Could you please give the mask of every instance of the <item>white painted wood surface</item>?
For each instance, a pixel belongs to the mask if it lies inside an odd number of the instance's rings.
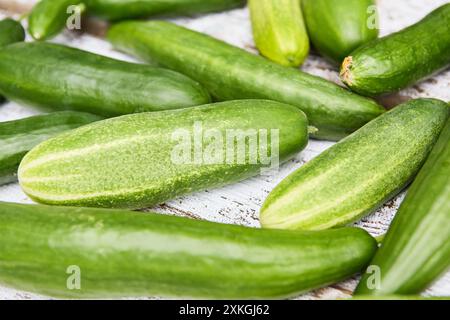
[[[258,215],[259,207],[272,188],[287,175],[332,145],[332,143],[311,140],[307,148],[294,159],[281,167],[279,173],[270,177],[256,177],[225,188],[210,190],[179,198],[148,210],[200,219],[258,227]],[[238,9],[233,11],[190,18],[174,19],[177,23],[211,35],[248,50],[255,52],[247,9]],[[381,36],[394,32],[419,20],[433,9],[450,1],[440,0],[379,0]],[[410,97],[433,97],[450,101],[450,70],[447,70],[425,81],[403,91],[399,94]],[[79,35],[67,32],[57,37],[54,41],[117,58],[132,61],[134,59],[114,51],[108,43],[98,38],[88,35]],[[384,233],[403,198],[402,194],[372,214],[358,222],[357,225],[376,235]],[[300,296],[298,299],[332,299],[349,297],[357,282],[357,276],[347,281]],[[302,69],[307,72],[318,75],[339,83],[337,70],[321,58],[313,54],[308,59]],[[37,114],[39,110],[13,103],[7,103],[0,107],[0,121],[11,120]],[[0,201],[8,201],[24,203],[32,202],[20,189],[17,183],[0,187]],[[0,299],[48,299],[45,297],[0,286]],[[428,295],[441,295],[450,296],[450,271],[424,293]],[[19,0],[0,0],[0,9],[16,4],[15,10],[28,7],[35,1]],[[12,13],[0,11],[0,19]]]

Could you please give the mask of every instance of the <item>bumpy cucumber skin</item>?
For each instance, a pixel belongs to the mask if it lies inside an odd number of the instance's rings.
[[[369,28],[368,22],[372,19],[376,22],[376,17],[370,17],[377,14],[375,0],[301,0],[305,19],[310,37],[313,44],[320,54],[332,61],[340,64],[347,55],[360,46],[378,37],[378,28]]]
[[[213,96],[220,100],[247,99],[268,99],[290,104],[296,106],[306,113],[311,124],[319,129],[312,137],[334,140],[338,140],[349,134],[384,112],[383,108],[373,101],[356,95],[322,78],[303,73],[291,68],[287,68],[203,34],[163,21],[151,21],[147,22],[125,22],[115,25],[109,30],[108,38],[118,49],[134,54],[148,61],[160,64],[189,76],[203,84]]]
[[[274,298],[283,298],[342,280],[365,268],[376,250],[376,241],[361,228],[347,228],[317,232],[297,232],[282,230],[264,230],[150,213],[139,213],[128,211],[0,203],[0,284],[57,297],[82,298],[97,298],[153,295],[171,297],[233,299]],[[81,290],[71,290],[67,288],[68,279],[73,272],[67,271],[69,266],[79,267]]]
[[[248,0],[253,32],[256,45],[262,55],[275,62],[284,66],[297,67],[301,65],[309,53],[309,40],[304,22],[299,0]]]
[[[79,5],[83,3],[83,0],[40,0],[33,8],[29,16],[28,21],[29,26],[28,31],[33,38],[37,40],[46,40],[53,37],[63,30],[69,15],[67,12],[68,7],[75,5]]]
[[[27,152],[40,143],[60,133],[101,119],[100,117],[86,113],[68,111],[35,116],[17,120],[4,122],[0,122],[0,184],[12,182],[17,180],[17,170],[22,159]]]
[[[180,15],[189,15],[227,10],[243,6],[246,2],[242,0],[157,0],[159,1],[151,0],[87,0],[89,12],[97,16],[110,20],[118,20],[138,18],[143,18],[158,15],[167,15],[171,16]]]
[[[401,31],[366,44],[352,53],[345,60],[341,69],[341,80],[355,92],[368,96],[375,96],[397,91],[415,83],[420,80],[438,71],[447,67],[450,63],[450,3],[435,10],[419,22]]]
[[[62,45],[40,42],[32,43],[17,43],[4,48],[0,52],[0,93],[11,100],[56,110],[67,109],[87,112],[107,116],[113,116],[138,112],[163,110],[193,106],[208,103],[210,98],[206,90],[196,82],[182,75],[172,71],[148,66],[120,61]]]
[[[241,163],[235,161],[231,164],[225,162],[209,164],[203,161],[203,156],[208,155],[208,145],[214,143],[206,141],[200,146],[204,152],[197,152],[196,162],[190,163],[182,158],[181,141],[175,133],[185,129],[185,136],[194,132],[193,127],[196,123],[201,125],[204,131],[211,129],[218,130],[225,144],[227,130],[267,130],[270,139],[272,129],[279,130],[279,157],[281,162],[291,158],[306,146],[308,137],[306,116],[295,107],[271,101],[257,100],[239,100],[165,112],[136,114],[102,121],[72,131],[42,143],[27,154],[19,167],[19,181],[23,189],[30,197],[39,202],[51,204],[98,207],[113,207],[134,209],[152,206],[184,194],[228,184],[259,174],[261,169],[270,166],[259,161],[255,164],[247,158]],[[220,154],[225,155],[223,144],[219,150]],[[198,145],[191,138],[191,146]],[[174,154],[180,154],[180,158],[173,158]],[[250,142],[246,140],[247,151]],[[267,146],[271,151],[271,142]]]
[[[404,188],[419,170],[437,139],[449,115],[450,107],[444,102],[432,99],[420,99],[407,102],[369,123],[356,132],[324,152],[289,176],[278,185],[269,195],[262,207],[260,215],[261,224],[265,227],[274,228],[316,230],[345,225],[373,211]]]
[[[20,22],[14,20],[10,18],[8,18],[0,21],[0,47],[2,47],[13,43],[20,42],[24,41],[25,37],[25,31]]]
[[[357,294],[366,295],[417,294],[421,292],[450,267],[450,120],[446,125],[439,139],[411,187],[394,220],[379,250],[371,263],[380,268],[381,283],[379,288],[371,289],[367,287],[368,274],[364,275],[356,291]]]

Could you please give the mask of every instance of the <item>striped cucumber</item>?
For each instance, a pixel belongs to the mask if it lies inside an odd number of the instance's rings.
[[[306,23],[311,40],[316,50],[322,55],[332,61],[337,63],[341,63],[345,57],[358,47],[378,37],[377,18],[377,12],[375,0],[301,0]]]
[[[171,16],[180,15],[189,15],[227,10],[243,6],[245,2],[244,0],[158,0],[87,0],[89,12],[97,16],[110,20],[117,20],[139,18],[143,18],[158,15],[167,15]]]
[[[373,211],[396,194],[407,185],[419,170],[438,137],[450,113],[450,107],[444,102],[432,99],[420,99],[407,102],[371,122],[356,132],[324,152],[282,181],[270,194],[263,205],[260,216],[263,227],[295,229],[324,229],[347,224]]]
[[[0,122],[0,184],[12,182],[17,179],[17,169],[24,155],[35,146],[44,141],[60,133],[102,119],[97,116],[79,112],[65,111],[36,116],[12,121]]]
[[[363,277],[356,291],[357,294],[367,295],[416,294],[420,293],[438,277],[450,267],[450,120],[447,124],[424,166],[419,173],[393,221],[381,247],[378,251],[371,264],[379,268],[380,281],[379,286],[368,286],[371,274],[367,273]]]
[[[25,37],[25,31],[22,26],[19,22],[9,18],[0,21],[0,47],[2,47],[13,43],[20,42],[24,41]],[[0,96],[0,103],[4,101],[4,97]]]
[[[172,71],[148,66],[120,61],[61,45],[41,42],[13,44],[0,50],[0,93],[11,100],[54,109],[69,109],[88,112],[108,116],[112,116],[145,111],[155,111],[193,106],[210,102],[209,95],[199,84],[188,78]]]
[[[185,74],[200,82],[219,100],[248,99],[268,99],[290,104],[296,106],[306,113],[311,124],[320,130],[313,137],[337,140],[352,132],[384,112],[384,109],[373,101],[356,95],[324,79],[273,63],[259,56],[254,55],[203,34],[163,21],[150,21],[148,22],[124,22],[114,26],[109,30],[108,38],[117,48]]]
[[[71,15],[76,14],[80,14],[85,11],[85,6],[82,0],[40,0],[33,8],[28,19],[28,30],[31,36],[37,40],[46,40],[56,35],[64,29]]]
[[[450,2],[435,10],[419,22],[405,29],[393,34],[366,44],[352,53],[343,62],[341,70],[341,80],[354,91],[367,96],[374,96],[397,91],[415,83],[420,80],[450,65]]]
[[[228,184],[256,175],[267,168],[276,168],[279,163],[291,158],[305,147],[308,138],[306,116],[295,107],[271,101],[259,100],[239,100],[170,111],[130,115],[98,122],[72,131],[42,143],[26,155],[19,168],[19,181],[24,191],[34,200],[48,204],[100,207],[139,208],[151,206],[187,193]]]
[[[306,30],[299,0],[248,0],[255,42],[257,47],[262,55],[277,63],[286,66],[296,67],[302,64],[309,52],[309,39]]]
[[[76,298],[97,298],[154,295],[171,297],[238,299],[271,298],[283,298],[342,280],[363,269],[374,254],[377,246],[375,240],[364,230],[357,228],[347,228],[317,232],[304,232],[280,230],[268,230],[221,224],[166,215],[139,213],[130,211],[0,203],[0,284],[49,295]],[[68,279],[75,272],[80,275],[80,289],[69,288],[67,283],[74,285]]]
[[[20,42],[24,41],[25,37],[25,33],[24,29],[20,23],[20,22],[14,20],[10,18],[5,19],[0,21],[0,47],[2,47],[13,43]]]

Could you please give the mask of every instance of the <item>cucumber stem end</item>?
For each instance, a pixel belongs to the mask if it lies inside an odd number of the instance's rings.
[[[353,61],[353,57],[351,56],[349,56],[344,59],[344,60],[341,67],[340,76],[341,79],[346,85],[351,86],[353,83],[353,78],[351,72],[352,65]]]

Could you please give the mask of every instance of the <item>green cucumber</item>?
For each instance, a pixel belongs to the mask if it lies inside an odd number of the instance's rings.
[[[344,225],[372,212],[403,189],[413,178],[422,165],[437,139],[450,113],[450,107],[444,102],[432,99],[419,99],[407,102],[374,120],[356,132],[327,150],[293,173],[280,183],[269,195],[262,207],[260,215],[261,224],[265,227],[275,228],[319,230]]]
[[[0,93],[11,100],[58,110],[64,110],[68,109],[98,114],[105,116],[113,116],[137,112],[154,111],[192,106],[208,103],[210,99],[208,93],[197,83],[181,74],[168,70],[116,60],[102,56],[61,45],[42,42],[19,43],[8,46],[0,50]]]
[[[5,19],[0,21],[0,47],[2,47],[13,43],[20,42],[24,41],[25,37],[25,33],[24,29],[20,23],[20,22],[14,20],[10,18]]]
[[[25,31],[22,26],[19,22],[9,18],[0,21],[0,47],[2,47],[13,43],[20,42],[24,41],[25,37]],[[0,103],[4,102],[4,98],[0,95]]]
[[[229,225],[165,215],[118,210],[61,207],[0,203],[0,284],[51,296],[75,298],[97,298],[154,295],[168,297],[242,299],[291,297],[303,292],[340,281],[365,268],[376,250],[376,241],[364,230],[357,228],[347,228],[317,232],[301,232],[281,230],[268,230]]]
[[[367,96],[374,96],[394,92],[407,87],[428,76],[447,67],[450,63],[450,2],[435,10],[419,22],[403,30],[366,44],[352,53],[343,62],[341,70],[341,80],[354,91]]]
[[[304,22],[299,0],[248,0],[254,38],[257,47],[262,55],[275,62],[285,66],[296,67],[302,64],[309,52],[309,40]]]
[[[17,179],[17,170],[22,159],[27,152],[40,143],[60,133],[102,119],[97,116],[79,112],[65,111],[36,116],[12,121],[0,122],[0,184],[12,182]]]
[[[383,113],[384,109],[373,101],[356,95],[324,79],[273,63],[263,58],[200,33],[163,21],[150,21],[148,22],[125,22],[115,25],[109,30],[108,38],[117,48],[187,75],[200,82],[219,100],[248,99],[268,99],[294,105],[306,113],[311,124],[319,129],[313,136],[318,138],[337,140],[354,131],[369,121]]]
[[[337,63],[341,63],[345,57],[358,47],[378,37],[377,18],[378,20],[375,0],[301,0],[306,23],[311,40],[316,50],[322,55],[332,61]]]
[[[407,195],[392,223],[381,247],[370,264],[379,268],[380,281],[379,286],[368,286],[371,274],[365,273],[356,291],[357,294],[366,295],[387,295],[418,294],[425,289],[444,272],[450,267],[450,120],[447,124],[423,167],[409,190]]]
[[[142,208],[158,204],[180,195],[232,183],[256,175],[266,168],[275,167],[281,162],[291,158],[305,147],[308,137],[306,116],[295,107],[271,101],[259,100],[240,100],[169,111],[130,115],[102,121],[74,130],[42,143],[26,155],[19,168],[19,181],[24,191],[33,199],[41,203],[52,204],[97,207]]]
[[[158,15],[188,15],[212,12],[227,10],[243,6],[245,2],[244,0],[157,0],[123,0],[119,1],[115,0],[87,0],[89,12],[97,16],[110,20],[115,20],[141,18]]]
[[[28,18],[28,31],[33,38],[37,40],[46,40],[56,35],[64,29],[70,16],[76,12],[68,9],[72,6],[78,6],[81,14],[85,9],[85,7],[82,0],[40,0],[33,8]]]

